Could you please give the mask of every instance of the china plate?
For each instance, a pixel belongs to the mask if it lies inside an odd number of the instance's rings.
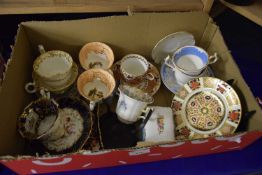
[[[174,72],[170,67],[163,63],[161,66],[161,68],[160,72],[162,81],[167,88],[174,94],[178,92],[179,90],[183,85],[179,84],[176,79],[175,73]],[[206,67],[208,68],[199,76],[214,76],[214,74],[210,67]]]
[[[181,31],[182,32],[178,32],[170,34],[166,36],[159,41],[158,42],[153,49],[151,55],[154,61],[158,64],[162,62],[168,55],[172,56],[175,51],[179,48],[188,45],[195,45],[195,40],[193,35],[187,32]]]
[[[90,136],[91,134],[93,121],[92,120],[92,115],[89,111],[88,106],[85,102],[77,98],[65,97],[61,98],[57,100],[60,109],[59,114],[62,110],[64,113],[64,115],[59,117],[62,117],[62,119],[64,126],[65,130],[65,134],[60,138],[56,140],[48,140],[48,137],[46,140],[42,140],[42,143],[47,150],[51,153],[64,153],[73,152],[77,151],[82,148]],[[72,115],[69,114],[72,113]]]
[[[232,134],[237,128],[240,122],[241,118],[241,106],[240,101],[238,96],[234,90],[230,85],[223,81],[219,79],[211,77],[200,77],[190,81],[182,87],[174,97],[172,101],[171,107],[173,111],[175,121],[176,129],[175,134],[177,139],[194,139],[205,138],[211,136],[218,136]]]
[[[35,72],[33,72],[32,76],[34,81],[35,81],[37,87],[43,87],[47,89],[49,91],[55,93],[60,94],[62,93],[72,85],[75,81],[78,75],[78,68],[77,64],[73,63],[73,65],[71,71],[71,76],[68,80],[63,86],[53,87],[52,87],[48,85],[44,82],[37,76]]]
[[[136,87],[151,95],[154,95],[159,89],[161,85],[161,81],[159,72],[158,70],[153,64],[149,63],[149,66],[148,73],[152,73],[153,74],[155,78],[153,80],[149,80],[146,78],[145,78],[141,81],[133,82],[131,83],[126,81],[122,75],[120,71],[120,61],[119,61],[115,63],[112,68],[114,75],[114,76],[116,80],[120,80],[121,83]]]

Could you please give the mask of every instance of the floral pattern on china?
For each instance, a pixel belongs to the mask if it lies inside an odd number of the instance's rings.
[[[176,126],[176,139],[192,139],[205,138],[211,136],[216,136],[231,134],[236,130],[240,122],[241,116],[241,106],[239,98],[233,88],[225,82],[219,79],[210,77],[200,77],[192,80],[183,86],[174,97],[171,105],[174,114]]]
[[[91,134],[92,126],[92,117],[89,111],[85,102],[77,98],[67,97],[63,97],[56,100],[59,104],[59,121],[58,126],[51,134],[46,137],[42,138],[42,144],[44,145],[48,152],[55,153],[65,153],[69,152],[76,151],[82,148]]]

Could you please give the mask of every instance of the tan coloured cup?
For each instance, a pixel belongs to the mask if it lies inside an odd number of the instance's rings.
[[[94,68],[101,68],[106,70],[110,68],[112,65],[114,61],[114,55],[112,50],[109,46],[104,43],[100,42],[92,42],[85,44],[81,49],[79,53],[79,60],[82,67],[86,70]]]
[[[112,74],[111,75],[108,71],[101,69],[96,68],[94,69],[90,69],[84,72],[78,77],[77,84],[77,88],[79,93],[90,102],[90,108],[91,112],[94,108],[97,102],[110,96],[112,93],[115,87],[115,80]]]

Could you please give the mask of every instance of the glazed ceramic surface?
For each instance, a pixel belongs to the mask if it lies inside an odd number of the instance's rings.
[[[232,134],[237,128],[240,122],[241,116],[241,106],[240,101],[236,93],[232,87],[225,82],[219,79],[211,77],[201,77],[192,80],[183,86],[175,95],[173,99],[171,107],[173,110],[176,126],[176,139],[192,139],[205,138],[211,136],[218,136]]]
[[[153,64],[149,63],[148,72],[149,73],[151,73],[154,77],[154,79],[149,79],[144,76],[142,76],[139,78],[135,79],[131,81],[126,79],[125,78],[121,72],[120,69],[120,61],[119,61],[114,64],[112,69],[113,69],[114,76],[116,80],[120,81],[120,84],[127,85],[131,86],[136,87],[151,95],[154,95],[159,89],[161,85],[161,83],[160,74],[158,70]]]
[[[153,74],[152,76],[149,72],[148,74],[149,63],[143,56],[136,54],[129,54],[125,56],[124,56],[120,62],[120,71],[124,78],[128,80],[132,80],[141,76],[144,76],[149,79],[154,79]]]
[[[178,73],[180,73],[178,78],[183,80],[183,74],[191,76],[196,76],[200,74],[205,69],[206,69],[209,64],[211,64],[215,63],[218,59],[217,54],[213,56],[209,56],[205,50],[199,47],[195,46],[185,46],[181,48],[180,48],[174,53],[172,57],[168,56],[165,60],[165,64],[171,68]]]
[[[160,71],[162,80],[165,86],[173,93],[177,93],[181,87],[183,87],[184,84],[180,82],[177,79],[176,73],[175,73],[173,69],[172,69],[168,66],[166,64],[162,64],[161,69]],[[198,77],[210,76],[214,76],[213,72],[210,67],[206,67],[208,68],[202,72]],[[188,81],[192,79],[196,77],[189,76],[187,78],[189,77],[190,78],[186,80]]]
[[[70,74],[69,78],[65,77],[67,78],[61,80],[55,81],[46,81],[42,79],[34,72],[33,72],[32,76],[35,83],[36,89],[42,88],[41,87],[46,89],[51,92],[60,94],[61,93],[62,93],[67,89],[75,82],[78,75],[78,68],[76,64],[74,62],[71,71],[70,69]]]
[[[93,68],[96,68],[109,69],[112,65],[114,61],[114,55],[112,49],[107,45],[103,43],[99,42],[90,42],[92,43],[87,43],[87,44],[83,46],[79,53],[79,60],[82,67],[86,70]]]
[[[80,94],[87,99],[91,101],[98,101],[102,99],[106,98],[110,95],[111,95],[115,87],[115,81],[112,75],[108,72],[102,69],[89,69],[81,74],[78,79],[77,82],[77,87]]]
[[[154,106],[152,115],[145,126],[143,132],[144,137],[143,141],[153,142],[157,142],[174,141],[175,137],[175,129],[173,116],[172,109],[168,107],[164,107]]]
[[[73,65],[73,61],[71,56],[67,53],[63,51],[55,50],[51,51],[49,51],[42,54],[34,61],[33,68],[35,73],[42,79],[52,81],[64,79],[66,77],[67,77],[70,72]]]
[[[37,139],[44,136],[44,135],[48,134],[49,130],[53,128],[56,121],[58,117],[58,104],[54,101],[50,99],[46,98],[41,98],[37,100],[32,102],[26,107],[25,108],[23,113],[19,116],[18,121],[18,130],[22,137],[29,139]]]
[[[81,100],[76,98],[70,98],[67,97],[58,99],[59,107],[60,107],[59,111],[59,115],[60,121],[59,126],[48,135],[41,140],[46,149],[51,152],[62,153],[76,151],[82,148],[82,147],[90,136],[92,128],[92,118],[90,113],[88,109],[88,105]]]
[[[164,61],[165,58],[169,55],[173,55],[174,52],[179,48],[184,46],[195,45],[195,40],[193,35],[187,32],[185,32],[181,31],[181,32],[172,33],[172,34],[166,36],[159,41],[155,46],[152,51],[152,57],[155,62],[156,63],[158,64]]]
[[[120,86],[119,91],[119,97],[116,109],[116,112],[120,121],[127,124],[135,122],[138,118],[142,112],[146,107],[148,104],[153,103],[153,99],[150,95],[135,87],[133,87],[126,85],[122,85],[124,86]]]

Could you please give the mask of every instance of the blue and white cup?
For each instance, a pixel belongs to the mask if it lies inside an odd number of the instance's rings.
[[[149,94],[144,92],[138,88],[127,85],[120,85],[119,89],[119,97],[118,102],[116,108],[116,113],[120,121],[127,124],[133,123],[137,121],[139,119],[142,112],[147,106],[149,104],[153,103],[154,101],[153,97]]]
[[[209,56],[207,52],[203,49],[199,47],[195,46],[185,46],[180,48],[174,53],[172,57],[168,56],[165,60],[165,64],[174,70],[175,76],[179,84],[184,84],[190,80],[191,79],[202,76],[206,76],[204,74],[208,65],[215,63],[218,59],[217,53],[211,56]]]

